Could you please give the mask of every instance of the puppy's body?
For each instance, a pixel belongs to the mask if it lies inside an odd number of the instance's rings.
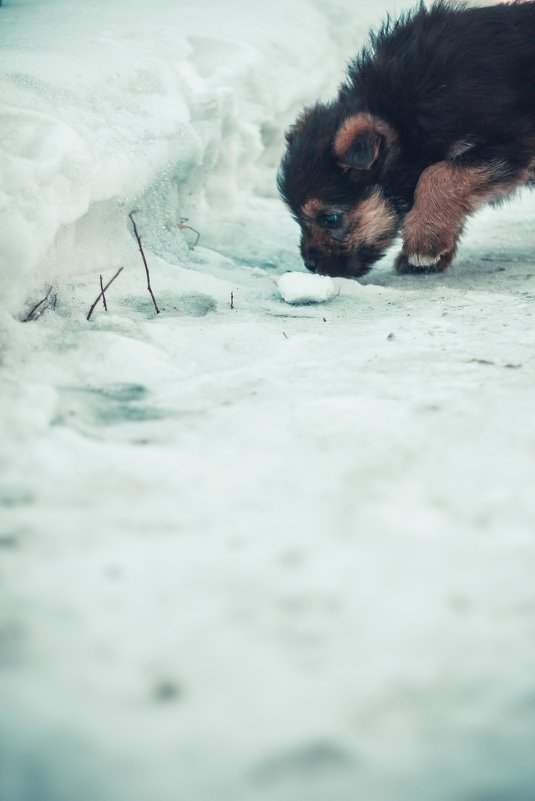
[[[308,268],[329,275],[361,276],[384,251],[402,227],[404,246],[396,264],[400,270],[441,269],[451,264],[466,216],[485,203],[502,199],[519,187],[535,180],[535,2],[471,9],[440,2],[428,11],[423,7],[393,23],[387,23],[350,67],[336,101],[308,108],[287,135],[288,147],[278,178],[281,192],[302,227],[302,255]]]

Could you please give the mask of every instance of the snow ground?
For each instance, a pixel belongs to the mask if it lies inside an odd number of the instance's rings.
[[[270,276],[299,267],[294,225],[275,195],[274,178],[283,129],[300,105],[332,89],[345,61],[386,7],[343,0],[195,3],[120,0],[7,2],[0,11],[0,152],[1,408],[0,801],[447,801],[532,801],[535,797],[535,587],[534,419],[535,337],[534,198],[527,194],[501,210],[485,210],[473,221],[454,269],[442,276],[397,277],[389,255],[362,283],[340,282],[340,295],[323,306],[288,307],[280,298]],[[162,315],[155,316],[126,214],[135,206]],[[108,292],[109,313],[98,307],[90,323],[84,317],[98,293],[98,272],[109,279],[122,264],[126,267]],[[19,322],[51,284],[58,303],[34,323]],[[175,228],[182,215],[203,235],[194,250],[192,232]]]

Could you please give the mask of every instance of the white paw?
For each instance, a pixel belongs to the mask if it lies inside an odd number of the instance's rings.
[[[425,256],[417,254],[409,254],[407,258],[409,262],[412,266],[426,268],[434,265],[438,262],[440,257],[435,257]]]

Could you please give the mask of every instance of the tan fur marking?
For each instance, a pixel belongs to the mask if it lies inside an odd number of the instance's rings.
[[[384,248],[391,242],[395,235],[396,223],[396,216],[385,201],[380,191],[376,190],[370,197],[360,203],[348,216],[352,219],[354,226],[350,236],[346,241],[350,249],[362,244],[371,245],[376,245],[380,239],[385,239],[381,244]]]
[[[336,245],[332,240],[328,232],[317,225],[314,221],[319,212],[324,211],[325,205],[321,200],[314,198],[310,198],[304,205],[301,210],[304,217],[308,219],[306,226],[307,233],[306,238],[306,242],[309,249],[317,250],[322,253],[334,253],[336,249]]]
[[[430,166],[421,174],[415,193],[415,202],[405,221],[404,230],[404,252],[410,256],[427,257],[437,259],[440,255],[454,250],[461,231],[464,219],[482,205],[492,200],[503,198],[529,180],[529,170],[524,171],[514,179],[504,181],[498,184],[490,184],[499,174],[500,167],[498,163],[489,165],[462,167],[444,161]]]
[[[338,131],[334,141],[334,150],[336,155],[341,158],[348,153],[356,137],[363,132],[372,132],[377,133],[384,137],[387,147],[387,151],[391,151],[396,147],[397,137],[392,128],[384,121],[366,112],[361,112],[348,118],[343,122]]]
[[[323,254],[331,254],[335,252],[335,249],[332,242],[326,232],[314,226],[308,226],[307,246],[310,249],[316,250]]]
[[[528,183],[533,177],[530,164],[526,169],[521,171],[515,178],[510,178],[492,186],[482,187],[474,196],[475,205],[473,211],[486,203],[490,202],[503,200],[520,188]]]
[[[323,203],[318,199],[309,199],[302,208],[302,212],[305,217],[313,218],[320,212],[323,207]]]

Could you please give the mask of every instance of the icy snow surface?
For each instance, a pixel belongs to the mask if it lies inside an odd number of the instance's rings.
[[[503,209],[484,211],[472,223],[454,269],[442,276],[397,277],[390,253],[361,285],[342,281],[340,295],[323,307],[285,305],[270,277],[300,267],[297,228],[275,194],[275,175],[284,128],[301,105],[331,92],[370,22],[379,22],[385,5],[351,0],[236,0],[232,2],[165,0],[6,0],[0,11],[0,375],[1,379],[0,660],[0,800],[14,801],[533,801],[535,726],[535,328],[534,199],[527,194]],[[155,315],[128,215],[134,207],[162,314]],[[125,267],[88,323],[85,317],[100,288],[121,266]],[[20,322],[51,287],[47,308],[35,322]]]
[[[292,304],[323,303],[335,297],[338,291],[335,282],[332,278],[325,276],[306,274],[302,272],[288,272],[275,279],[277,287],[282,297],[287,303]]]

